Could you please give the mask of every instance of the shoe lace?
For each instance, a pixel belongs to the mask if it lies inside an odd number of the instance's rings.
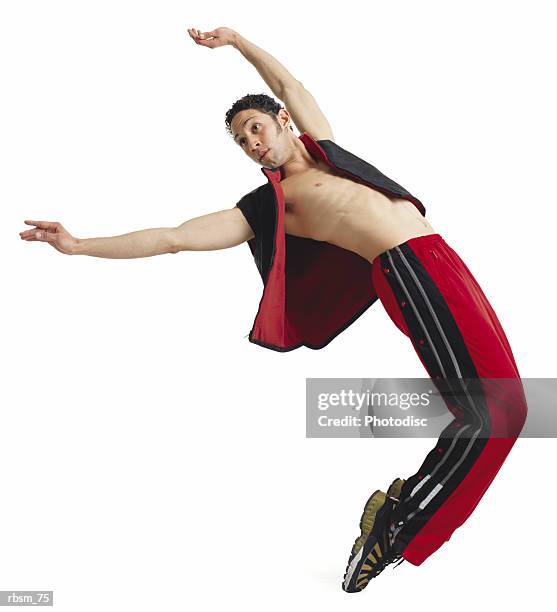
[[[376,569],[375,577],[379,575],[389,564],[395,563],[393,569],[399,565],[406,559],[400,554],[392,556],[392,555],[385,557],[382,562],[380,567]]]
[[[386,557],[384,565],[380,571],[389,564],[394,563],[393,569],[397,567],[405,560],[401,553],[394,553]],[[395,537],[395,526],[393,522],[390,522],[387,531],[387,535],[390,547],[392,547]],[[395,507],[401,501],[395,497],[389,496],[391,500],[395,501]]]

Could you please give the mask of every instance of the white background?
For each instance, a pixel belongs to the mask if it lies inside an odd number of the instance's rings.
[[[54,589],[56,609],[66,611],[266,609],[368,610],[377,605],[437,610],[468,610],[472,605],[530,607],[552,595],[554,480],[555,440],[520,440],[468,522],[423,565],[389,568],[360,595],[347,595],[339,588],[364,504],[371,492],[416,471],[435,440],[319,440],[305,439],[305,377],[421,377],[426,374],[410,343],[390,321],[379,302],[325,349],[276,353],[247,342],[263,286],[247,247],[128,260],[64,256],[45,244],[20,241],[24,218],[59,221],[78,237],[107,236],[150,227],[173,226],[195,216],[230,207],[266,179],[225,134],[224,114],[244,93],[271,93],[254,68],[232,46],[213,50],[195,45],[185,28],[231,27],[275,56],[312,92],[330,121],[338,144],[372,163],[424,202],[432,225],[462,257],[484,289],[505,328],[523,377],[554,377],[555,146],[554,31],[550,2],[308,2],[32,1],[3,1],[0,16],[1,87],[2,319],[0,589]]]

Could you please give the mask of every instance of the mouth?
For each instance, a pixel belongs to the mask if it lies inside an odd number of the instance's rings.
[[[266,150],[264,154],[260,156],[259,161],[263,160],[269,151],[271,149],[267,149],[269,150]]]

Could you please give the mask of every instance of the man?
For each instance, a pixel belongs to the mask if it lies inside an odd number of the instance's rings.
[[[181,251],[222,249],[248,242],[264,284],[264,291],[250,336],[252,342],[273,350],[288,351],[302,346],[321,349],[379,298],[393,322],[411,341],[433,382],[439,387],[454,418],[416,473],[405,480],[396,478],[385,492],[377,490],[366,503],[360,524],[361,532],[352,549],[342,587],[349,592],[360,591],[391,562],[405,559],[417,566],[437,550],[470,515],[497,473],[525,423],[527,408],[512,351],[502,328],[485,295],[463,261],[425,219],[425,208],[415,196],[360,158],[335,144],[331,127],[311,94],[274,58],[228,27],[206,32],[190,29],[188,33],[197,44],[211,49],[230,44],[252,63],[284,107],[265,94],[243,96],[226,114],[226,126],[236,145],[261,168],[268,182],[247,194],[232,208],[191,219],[176,227],[147,229],[113,237],[76,239],[58,222],[24,221],[34,227],[20,233],[23,240],[47,242],[62,253],[114,258],[144,257]],[[496,378],[518,381],[511,393],[490,396],[482,386],[472,389],[467,381]],[[291,120],[302,134],[298,137],[293,133]]]

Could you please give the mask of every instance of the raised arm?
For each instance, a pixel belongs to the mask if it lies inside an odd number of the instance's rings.
[[[108,258],[139,258],[183,251],[205,251],[223,249],[238,245],[252,238],[253,232],[240,209],[235,207],[193,218],[175,227],[152,228],[140,230],[117,236],[79,239],[71,235],[59,222],[37,221],[25,220],[26,224],[36,227],[20,232],[21,238],[26,241],[35,241],[46,242],[62,253],[70,255],[85,255]]]
[[[237,49],[256,69],[276,97],[283,101],[296,126],[300,132],[306,132],[316,140],[326,139],[330,140],[334,139],[331,127],[312,94],[274,57],[233,30],[222,27],[205,33],[195,29],[188,29],[189,34],[197,44],[210,48],[216,48],[221,46],[230,45]]]

